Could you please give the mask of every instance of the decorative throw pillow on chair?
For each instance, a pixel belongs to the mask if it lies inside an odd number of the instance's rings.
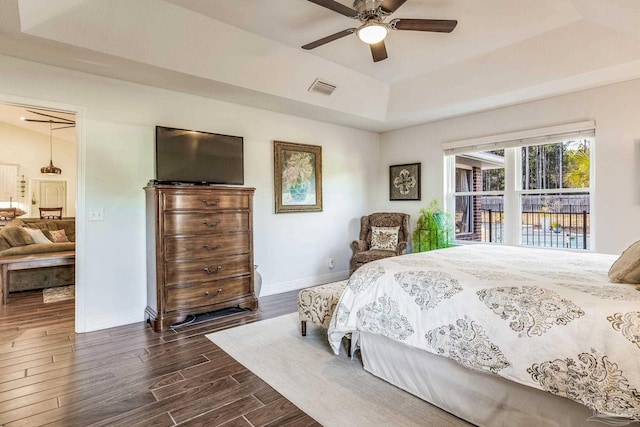
[[[399,227],[378,227],[372,226],[372,232],[371,245],[370,249],[384,250],[388,250],[395,251],[398,243]]]

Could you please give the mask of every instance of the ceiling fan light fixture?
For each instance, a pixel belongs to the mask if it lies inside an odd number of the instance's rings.
[[[357,34],[358,38],[362,41],[368,44],[375,44],[383,41],[386,37],[389,31],[388,26],[383,23],[376,21],[366,23],[357,29]]]

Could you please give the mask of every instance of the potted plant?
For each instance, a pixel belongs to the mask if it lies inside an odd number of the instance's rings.
[[[421,209],[413,234],[412,244],[413,242],[413,252],[420,252],[449,247],[453,245],[453,240],[455,235],[450,215],[442,210],[437,199],[431,202],[427,208]]]
[[[562,230],[562,226],[561,224],[556,222],[551,224],[551,230],[555,233],[560,233]]]

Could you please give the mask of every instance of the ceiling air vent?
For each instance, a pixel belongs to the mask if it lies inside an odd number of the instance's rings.
[[[336,86],[330,84],[319,79],[316,79],[313,83],[308,90],[311,92],[315,92],[323,94],[328,96],[332,94],[332,93],[336,88]]]

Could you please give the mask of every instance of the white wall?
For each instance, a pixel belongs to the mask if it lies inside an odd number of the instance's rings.
[[[434,198],[443,199],[443,157],[440,143],[445,142],[588,120],[596,120],[595,173],[594,187],[596,198],[593,206],[592,233],[595,251],[605,253],[619,253],[631,243],[640,239],[640,192],[640,119],[640,79],[566,95],[428,124],[387,133],[382,135],[381,159],[378,197],[375,207],[380,210],[399,210],[411,213],[414,225],[421,208],[426,206]],[[422,202],[389,202],[387,173],[389,164],[408,163],[422,161]]]
[[[50,149],[49,136],[42,133],[35,132],[0,121],[0,163],[19,164],[19,180],[23,174],[27,184],[24,198],[18,193],[19,199],[13,201],[19,203],[20,208],[28,212],[24,217],[39,217],[39,211],[31,212],[31,195],[36,190],[30,187],[31,180],[38,179],[67,181],[67,207],[64,213],[65,216],[75,216],[76,186],[77,175],[76,162],[76,147],[75,143],[53,137],[53,155],[54,165],[62,169],[62,174],[53,176],[40,174],[40,168],[49,164],[50,156]]]
[[[79,215],[78,229],[85,232],[84,245],[80,242],[78,248],[85,260],[78,273],[85,290],[78,292],[79,302],[85,306],[84,323],[75,326],[80,331],[98,329],[142,320],[146,301],[145,287],[144,186],[153,176],[154,125],[163,125],[243,136],[245,143],[245,185],[256,188],[254,207],[254,238],[255,260],[263,277],[263,295],[347,277],[350,254],[349,244],[357,236],[360,216],[369,212],[375,189],[371,184],[377,181],[380,138],[377,134],[222,102],[190,95],[149,87],[0,56],[0,101],[18,97],[33,98],[33,104],[43,101],[77,106],[80,111],[80,132],[85,141],[84,194],[79,194],[79,202],[84,196],[84,210],[104,208],[104,222],[86,222],[86,211]],[[274,215],[273,180],[273,140],[296,142],[323,146],[323,164],[324,212]],[[335,269],[330,270],[326,264],[328,255],[336,259]]]

